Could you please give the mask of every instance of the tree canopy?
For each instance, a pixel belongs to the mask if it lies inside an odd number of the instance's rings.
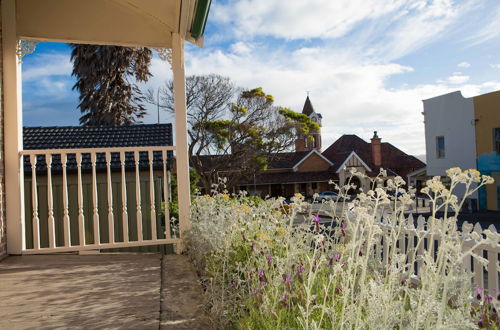
[[[149,68],[152,56],[151,50],[147,48],[138,48],[111,46],[87,45],[71,45],[72,49],[71,59],[73,63],[73,74],[78,80],[72,88],[80,93],[78,107],[83,115],[80,119],[80,124],[87,126],[104,126],[127,125],[138,123],[140,118],[144,116],[146,112],[143,104],[144,98],[136,82],[146,82],[151,75]]]
[[[189,152],[191,165],[198,173],[206,191],[210,191],[212,184],[217,182],[217,177],[227,177],[226,185],[229,189],[241,178],[265,169],[276,154],[288,150],[293,144],[298,134],[319,129],[318,125],[307,116],[282,107],[275,106],[273,96],[264,92],[262,88],[246,89],[237,88],[228,77],[212,74],[200,76],[187,76],[186,81],[186,89],[190,143]],[[160,106],[170,112],[175,112],[173,100],[173,82],[169,80],[161,91]],[[147,96],[148,102],[157,104],[154,91],[150,90]]]

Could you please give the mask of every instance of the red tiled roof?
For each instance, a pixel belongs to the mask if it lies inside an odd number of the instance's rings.
[[[272,172],[274,173],[264,172],[260,173],[255,176],[255,184],[280,184],[312,182],[327,182],[330,180],[338,180],[338,174],[333,171],[317,171],[313,172]],[[245,184],[254,184],[254,180],[253,176],[245,178],[239,181],[238,184],[242,185]]]
[[[374,173],[378,173],[379,168],[374,165],[372,157],[371,144],[367,142],[355,135],[343,135],[322,153],[324,156],[334,163],[337,169],[353,151],[371,168]],[[382,163],[382,168],[391,170],[402,176],[407,172],[409,172],[424,167],[425,164],[413,156],[407,154],[391,144],[386,142],[381,143]]]

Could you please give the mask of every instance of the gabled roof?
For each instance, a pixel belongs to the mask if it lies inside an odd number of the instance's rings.
[[[359,157],[355,151],[353,151],[345,158],[344,162],[337,167],[337,171],[336,171],[338,174],[349,161],[352,158],[356,158],[365,168],[368,172],[372,172],[371,168]]]
[[[338,139],[323,152],[323,155],[335,164],[337,170],[346,160],[350,156],[352,151],[354,151],[372,171],[378,172],[379,167],[374,165],[372,157],[371,144],[365,141],[356,135],[343,135]],[[412,156],[405,153],[390,143],[385,142],[381,143],[382,163],[382,168],[397,171],[400,169],[416,169],[426,166],[423,162]]]
[[[308,95],[304,104],[302,113],[308,115],[308,116],[314,112],[315,112],[311,102],[309,98],[309,96]]]
[[[160,146],[172,146],[172,124],[148,124],[124,126],[98,127],[73,126],[57,127],[23,127],[23,141],[25,150],[50,149],[100,148],[121,147]]]
[[[295,164],[294,163],[293,169],[295,170],[308,158],[313,154],[315,154],[317,155],[331,166],[333,166],[333,163],[325,157],[318,151],[315,149],[313,149],[305,155],[300,161]]]

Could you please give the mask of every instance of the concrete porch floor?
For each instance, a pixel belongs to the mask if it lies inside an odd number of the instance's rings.
[[[173,255],[162,256],[158,254],[98,254],[96,255],[50,255],[9,257],[0,262],[0,329],[203,329],[211,328],[202,310],[202,290],[194,270],[185,256]]]

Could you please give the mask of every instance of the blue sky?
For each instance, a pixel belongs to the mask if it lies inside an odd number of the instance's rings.
[[[500,89],[500,2],[496,0],[298,0],[291,1],[263,0],[219,1],[214,0],[212,6],[206,31],[205,47],[201,49],[190,45],[186,47],[186,74],[217,73],[231,77],[238,85],[248,88],[261,87],[275,97],[275,103],[300,112],[308,90],[315,110],[323,115],[323,142],[325,148],[342,134],[356,134],[368,140],[376,129],[383,141],[390,142],[407,152],[417,155],[425,154],[424,129],[421,100],[457,90],[469,97]],[[23,90],[24,124],[28,126],[63,125],[77,125],[80,114],[77,108],[78,94],[71,90],[75,80],[71,77],[70,49],[66,44],[40,43],[35,53],[25,57],[23,65]],[[143,88],[158,86],[171,76],[169,65],[155,56],[152,63],[153,77]],[[156,110],[154,106],[144,122],[156,122]],[[168,116],[162,112],[161,121],[169,121]]]

